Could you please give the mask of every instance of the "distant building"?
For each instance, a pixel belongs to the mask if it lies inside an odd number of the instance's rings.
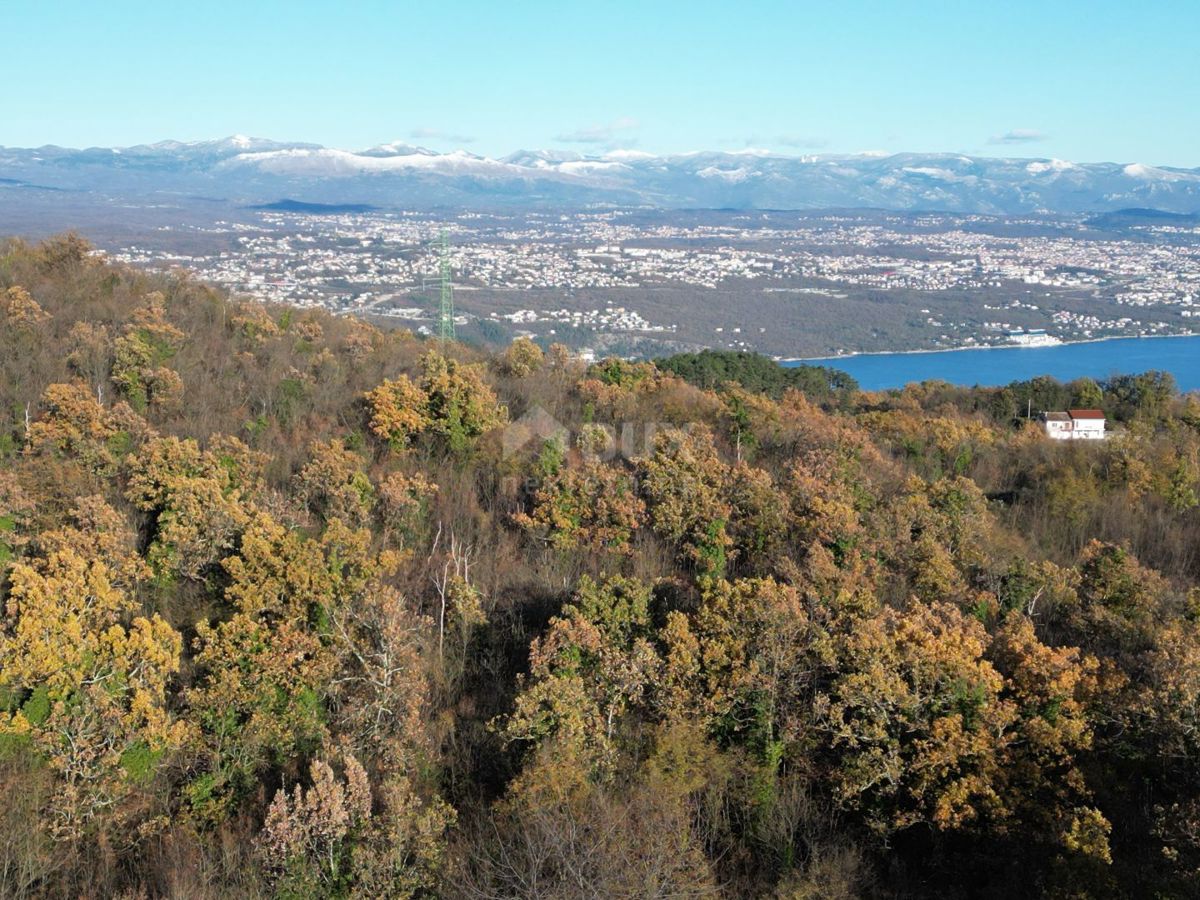
[[[1105,436],[1106,419],[1104,413],[1097,409],[1073,409],[1066,411],[1048,412],[1044,414],[1044,425],[1049,438],[1057,440],[1103,440]]]
[[[1035,329],[1023,330],[1019,329],[1007,331],[1006,336],[1009,342],[1018,346],[1027,347],[1042,347],[1059,345],[1063,342],[1058,338],[1048,334],[1044,329]]]

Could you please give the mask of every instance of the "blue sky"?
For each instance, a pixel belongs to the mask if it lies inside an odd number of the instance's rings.
[[[203,0],[195,3],[4,0],[6,94],[0,116],[0,145],[119,146],[171,138],[192,141],[238,133],[356,149],[395,140],[496,155],[522,148],[570,148],[589,153],[624,146],[655,152],[754,147],[792,153],[915,150],[1200,166],[1200,1],[988,2],[682,2],[646,0],[420,3]]]

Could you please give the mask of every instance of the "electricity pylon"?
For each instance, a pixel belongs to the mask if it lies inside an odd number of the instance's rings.
[[[456,336],[455,327],[448,237],[446,229],[442,229],[440,236],[441,257],[440,262],[440,303],[439,338],[444,343],[455,340]]]

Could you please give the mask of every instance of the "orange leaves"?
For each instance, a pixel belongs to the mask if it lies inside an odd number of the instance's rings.
[[[788,528],[787,508],[768,473],[741,462],[729,467],[719,456],[710,430],[698,425],[685,429],[668,429],[656,433],[649,455],[639,463],[640,488],[647,502],[650,521],[656,532],[679,547],[683,556],[691,561],[700,575],[723,577],[729,559],[768,571],[773,570]]]
[[[702,708],[712,721],[724,720],[723,728],[743,734],[764,746],[785,733],[794,733],[798,719],[806,715],[805,706],[818,674],[829,662],[829,639],[820,623],[814,622],[798,589],[769,578],[715,583],[705,595],[694,625],[703,676],[698,694]],[[677,661],[687,645],[676,637],[671,644],[671,657]]]
[[[807,458],[797,459],[790,470],[787,486],[791,501],[791,513],[797,529],[797,535],[802,544],[817,543],[826,547],[847,548],[861,539],[864,532],[853,491],[836,467],[835,458],[830,454],[809,454]]]
[[[703,574],[723,575],[727,551],[731,544],[726,528],[731,512],[725,489],[729,471],[718,455],[709,430],[704,428],[664,430],[655,435],[652,452],[640,465],[641,486],[648,503],[651,524],[660,535],[679,546]]]
[[[268,339],[277,337],[283,332],[263,305],[257,302],[244,302],[235,307],[234,314],[229,320],[229,326],[237,332],[252,346],[264,345]]]
[[[499,359],[498,364],[501,372],[511,377],[522,378],[534,373],[541,368],[545,361],[545,355],[539,346],[528,338],[522,337],[513,341]]]
[[[428,353],[422,359],[422,377],[420,386],[426,398],[424,406],[428,432],[442,439],[452,452],[464,452],[480,435],[507,422],[507,410],[500,405],[494,393],[484,380],[481,367],[463,364],[435,353]]]
[[[317,542],[305,539],[260,513],[243,534],[239,553],[223,562],[230,579],[225,596],[235,609],[233,616],[216,624],[198,622],[196,662],[204,675],[188,696],[197,714],[218,770],[252,773],[274,752],[288,752],[302,742],[319,742],[325,733],[321,696],[335,668],[335,655],[313,625],[327,617],[327,608],[334,603],[336,578]]]
[[[5,327],[18,331],[31,332],[52,319],[25,289],[19,286],[14,286],[0,294],[0,319],[4,320]]]
[[[430,351],[422,359],[422,376],[419,386],[404,374],[393,380],[385,381],[366,395],[372,433],[389,444],[395,450],[401,450],[422,434],[430,434],[442,440],[447,448],[456,453],[467,450],[480,435],[507,421],[507,412],[485,381],[480,367],[461,363]]]
[[[229,580],[224,596],[235,612],[223,621],[198,623],[196,663],[202,675],[187,696],[202,730],[202,744],[210,771],[205,804],[196,810],[205,816],[220,816],[242,788],[271,760],[306,753],[328,739],[335,722],[341,734],[369,750],[383,768],[404,771],[407,750],[420,743],[420,711],[426,695],[419,655],[419,620],[408,610],[399,594],[381,582],[391,572],[391,554],[372,555],[368,530],[351,530],[335,518],[319,540],[309,539],[260,513],[253,518],[242,536],[238,553],[223,561]]]
[[[884,832],[925,821],[940,828],[957,828],[984,815],[1004,812],[997,780],[1015,711],[1011,703],[1001,699],[1002,677],[983,657],[987,637],[981,625],[948,605],[915,604],[903,613],[889,608],[858,625],[840,641],[838,673],[817,708],[837,756],[833,774],[842,803],[862,811],[871,826]]]
[[[195,441],[168,437],[152,440],[129,460],[129,475],[126,496],[136,507],[154,516],[154,537],[147,556],[159,577],[168,578],[178,574],[186,578],[197,578],[233,547],[236,537],[249,519],[243,486],[253,488],[256,478],[251,451],[234,438],[214,441],[214,449],[202,451]]]
[[[1006,694],[1016,705],[1022,716],[1018,729],[1027,749],[1023,752],[1036,754],[1036,766],[1048,772],[1055,765],[1070,761],[1074,754],[1091,747],[1092,725],[1088,718],[1086,706],[1098,690],[1097,673],[1099,667],[1096,659],[1073,647],[1049,647],[1037,638],[1032,620],[1023,615],[1013,614],[1006,619],[993,640],[990,657],[1006,678]]]
[[[530,682],[518,696],[514,711],[503,724],[505,740],[529,742],[536,747],[548,740],[590,761],[588,765],[603,768],[611,763],[621,719],[630,708],[643,703],[661,665],[656,652],[649,642],[648,588],[634,580],[615,578],[599,583],[585,577],[581,582],[575,604],[564,607],[562,616],[552,619],[549,630],[530,647]]]
[[[631,415],[640,400],[647,394],[656,390],[662,377],[652,363],[631,363],[615,358],[609,358],[590,367],[587,372],[587,377],[578,384],[578,390],[583,399],[592,406],[601,417],[615,420]]]
[[[30,425],[28,433],[30,447],[36,452],[63,455],[78,458],[97,475],[108,476],[115,471],[121,452],[127,448],[135,433],[146,431],[146,425],[124,404],[112,409],[102,406],[87,387],[74,384],[52,384],[46,388],[42,398],[44,415]]]
[[[370,413],[370,430],[379,438],[387,442],[395,450],[403,449],[419,434],[424,430],[428,423],[424,409],[425,397],[422,391],[404,374],[393,380],[386,380],[365,395]]]
[[[788,531],[788,511],[786,502],[768,472],[740,462],[731,468],[727,482],[726,493],[732,509],[728,531],[739,563],[769,571],[775,568],[777,560],[782,554]]]
[[[64,538],[47,556],[13,566],[6,624],[0,632],[0,685],[8,696],[26,697],[25,703],[10,715],[0,716],[0,732],[28,736],[59,776],[54,828],[61,837],[76,837],[100,818],[114,816],[114,808],[133,790],[127,758],[129,753],[150,754],[150,760],[182,743],[187,728],[168,711],[167,682],[179,669],[182,644],[179,634],[158,616],[133,616],[137,604],[113,583],[113,573],[104,562],[83,555],[89,551]]]
[[[358,455],[346,449],[342,441],[337,439],[324,443],[314,442],[309,448],[309,460],[294,479],[298,499],[323,521],[338,519],[352,527],[361,527],[369,520],[375,501],[375,490],[363,469],[363,461]]]
[[[532,513],[514,516],[518,525],[538,535],[555,549],[566,550],[581,548],[594,552],[609,551],[631,553],[631,537],[641,525],[645,514],[645,505],[635,492],[632,476],[620,469],[595,460],[590,460],[577,467],[569,466],[552,475],[535,491]]]

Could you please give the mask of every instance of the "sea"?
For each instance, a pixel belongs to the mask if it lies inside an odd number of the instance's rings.
[[[816,364],[839,369],[853,376],[864,390],[878,390],[901,387],[912,382],[939,380],[962,386],[998,386],[1047,374],[1063,382],[1086,376],[1099,381],[1116,374],[1136,374],[1150,370],[1170,371],[1182,391],[1200,390],[1200,335],[1181,337],[1141,337],[1070,343],[1047,347],[976,348],[946,351],[867,354],[785,361],[784,365]]]

